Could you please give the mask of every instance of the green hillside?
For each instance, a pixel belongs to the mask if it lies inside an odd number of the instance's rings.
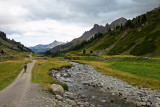
[[[0,62],[2,61],[15,59],[19,59],[27,57],[30,57],[27,55],[29,55],[31,51],[32,54],[32,51],[19,42],[17,42],[13,40],[8,39],[5,33],[0,31]]]
[[[160,13],[160,9],[156,9],[152,11],[147,13],[147,14],[140,16],[136,18],[131,21],[129,20],[123,27],[119,27],[116,29],[107,33],[108,34],[103,34],[104,36],[95,40],[91,43],[86,46],[85,45],[86,50],[92,50],[103,54],[114,55],[122,55],[120,54],[126,55],[131,54],[129,55],[142,56],[159,56],[160,54]]]
[[[157,8],[152,11],[137,17],[131,20],[128,20],[124,26],[117,26],[117,28],[113,30],[110,30],[104,34],[100,33],[97,34],[89,40],[87,41],[82,42],[82,43],[70,48],[70,49],[63,51],[62,51],[51,53],[53,56],[58,55],[69,52],[73,54],[80,55],[81,55],[83,50],[85,49],[86,50],[86,54],[89,54],[93,52],[94,55],[129,55],[140,56],[159,57],[160,55],[160,8]]]

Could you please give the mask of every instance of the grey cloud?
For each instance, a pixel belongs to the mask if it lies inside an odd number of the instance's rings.
[[[14,21],[18,21],[23,18],[23,20],[29,21],[32,20],[38,20],[51,19],[65,22],[70,23],[74,23],[86,25],[93,25],[94,23],[98,23],[102,24],[102,22],[107,21],[105,22],[110,22],[120,17],[132,18],[136,15],[142,14],[153,9],[153,8],[157,7],[160,2],[159,0],[87,0],[89,1],[83,0],[26,0],[28,1],[22,0],[6,0],[5,4],[9,3],[18,7],[18,6],[28,11],[28,14],[23,16],[19,17],[9,13],[4,17],[0,16],[0,24],[6,24],[7,22],[10,23]],[[4,9],[6,10],[10,8],[10,7],[6,8]],[[14,20],[11,19],[15,18],[14,19]]]
[[[96,22],[99,23],[107,19],[108,18],[110,23],[112,21],[114,20],[113,16],[117,18],[120,17],[124,17],[122,16],[129,18],[134,17],[136,17],[132,15],[138,15],[146,12],[153,9],[153,8],[157,7],[160,2],[158,1],[160,0],[88,0],[90,1],[82,0],[46,0],[48,1],[37,2],[36,6],[34,3],[34,6],[30,4],[25,6],[31,13],[33,15],[28,17],[32,19],[33,20],[50,18],[51,19],[58,20],[66,22],[73,23],[92,24]]]
[[[45,20],[49,19],[49,20],[58,22],[63,24],[59,24],[63,27],[64,24],[69,26],[71,24],[77,26],[81,28],[90,28],[96,23],[105,25],[106,23],[110,23],[114,20],[121,17],[130,18],[132,18],[158,7],[160,0],[0,0],[0,30],[4,30],[7,34],[11,35],[15,34],[24,36],[27,37],[23,34],[25,34],[29,32],[34,32],[33,36],[34,35],[39,35],[39,31],[43,34],[48,35],[47,32],[51,32],[54,36],[53,29],[49,30],[50,27],[45,30],[42,28],[32,31],[33,30],[29,28],[35,26],[31,24],[27,28],[24,24],[35,22],[40,23],[44,23],[46,24],[38,24],[42,26],[48,26],[46,25],[51,23],[46,23]],[[65,34],[67,30],[62,29],[65,31],[58,31],[64,33],[60,35],[65,35]],[[53,25],[56,32],[56,29],[57,25]],[[71,35],[70,36],[70,38],[75,35],[72,35],[68,34],[67,36]],[[77,34],[76,37],[78,37]],[[79,36],[81,35],[80,33]]]

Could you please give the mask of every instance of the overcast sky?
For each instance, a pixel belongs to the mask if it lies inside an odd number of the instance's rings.
[[[95,23],[97,24],[104,25],[113,21],[118,18],[123,17],[130,19],[158,7],[160,0],[0,0],[0,30],[6,32],[9,38],[18,41],[27,46],[33,46],[39,44],[47,44],[52,42],[55,40],[66,42],[66,41],[70,41],[75,38],[80,37],[83,33],[83,32],[87,31],[91,29]]]

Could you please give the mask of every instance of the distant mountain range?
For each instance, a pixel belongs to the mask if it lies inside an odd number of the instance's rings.
[[[32,47],[29,47],[33,52],[38,53],[42,53],[49,50],[50,49],[54,48],[54,47],[59,45],[64,44],[64,42],[60,42],[55,40],[55,41],[49,44],[45,45],[40,44]]]
[[[116,28],[118,26],[124,25],[127,21],[127,19],[126,19],[122,17],[123,18],[120,18],[112,22],[110,25],[107,23],[106,26],[104,26],[96,24],[93,26],[93,28],[88,31],[84,32],[82,36],[73,40],[72,41],[65,44],[60,45],[53,48],[49,50],[51,53],[57,52],[58,51],[62,51],[74,46],[84,41],[84,40],[88,40],[92,37],[97,33],[99,32],[104,33],[111,29],[112,30]]]

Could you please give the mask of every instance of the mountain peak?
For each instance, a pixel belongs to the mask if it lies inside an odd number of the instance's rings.
[[[122,17],[114,21],[110,24],[110,28],[113,29],[117,27],[118,26],[124,25],[127,21],[127,19]]]
[[[0,31],[0,37],[4,39],[7,39],[6,34],[4,32]]]
[[[108,22],[105,26],[106,27],[110,26],[109,25]]]
[[[94,24],[94,27],[92,28],[96,28],[101,27],[97,24]]]
[[[55,39],[52,43],[45,45],[40,44],[33,47],[30,47],[30,49],[36,53],[41,53],[46,51],[52,48],[53,48],[58,45],[65,44],[62,42],[60,42],[56,40]]]
[[[58,42],[56,39],[54,42]]]

